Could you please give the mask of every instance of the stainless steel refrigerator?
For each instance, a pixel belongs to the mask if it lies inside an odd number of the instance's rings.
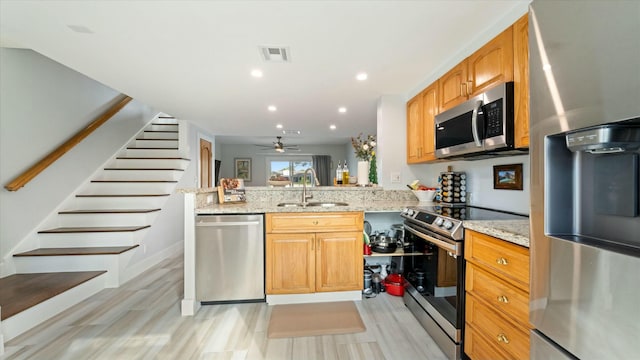
[[[533,0],[529,15],[530,52],[531,220],[531,287],[530,320],[535,328],[531,333],[531,359],[640,359],[640,218],[639,214],[640,98],[640,1],[585,1]]]

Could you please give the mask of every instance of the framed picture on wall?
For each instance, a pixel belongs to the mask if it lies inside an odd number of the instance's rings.
[[[243,179],[245,182],[251,181],[251,158],[234,158],[235,166],[235,178]]]
[[[508,165],[499,165],[493,166],[493,179],[494,189],[519,190],[523,190],[523,183],[522,164],[510,164]]]

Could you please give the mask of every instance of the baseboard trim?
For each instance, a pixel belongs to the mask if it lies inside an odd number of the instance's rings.
[[[317,293],[301,294],[266,295],[266,302],[270,305],[290,304],[303,303],[323,302],[346,301],[351,301],[362,300],[362,292],[358,290],[354,291],[328,292]]]

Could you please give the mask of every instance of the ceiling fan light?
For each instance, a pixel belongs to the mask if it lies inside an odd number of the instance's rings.
[[[285,152],[286,151],[282,148],[276,148],[275,151],[281,153]]]

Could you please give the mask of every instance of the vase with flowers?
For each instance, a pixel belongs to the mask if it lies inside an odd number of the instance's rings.
[[[375,135],[367,135],[365,138],[361,132],[357,138],[350,138],[355,151],[355,155],[358,160],[357,171],[357,179],[358,185],[363,186],[367,185],[369,181],[369,162],[374,152],[376,141]]]

